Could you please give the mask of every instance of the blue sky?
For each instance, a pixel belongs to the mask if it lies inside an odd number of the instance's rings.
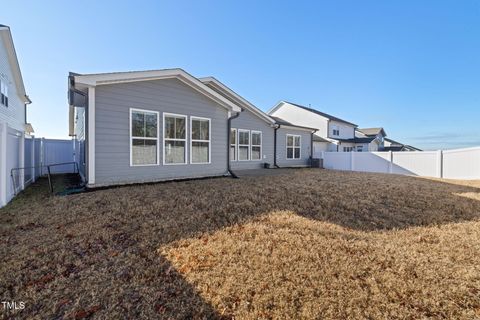
[[[181,67],[195,76],[214,76],[263,110],[267,110],[281,99],[308,105],[358,124],[362,127],[383,126],[390,138],[427,149],[480,146],[480,0],[445,1],[259,1],[33,1],[11,0],[2,2],[0,22],[11,27],[27,90],[34,103],[29,108],[29,120],[34,126],[37,136],[54,137],[68,137],[67,101],[66,97],[68,72],[88,73]]]

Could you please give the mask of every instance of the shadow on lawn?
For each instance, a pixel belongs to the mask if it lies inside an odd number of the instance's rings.
[[[114,188],[64,197],[51,197],[27,190],[8,207],[0,210],[1,238],[9,250],[1,250],[4,263],[0,275],[0,296],[12,299],[28,295],[27,309],[14,317],[30,318],[34,316],[49,318],[80,315],[116,318],[142,318],[209,319],[227,317],[222,315],[200,296],[166,258],[157,253],[157,249],[178,240],[195,237],[233,225],[244,223],[268,213],[278,211],[293,211],[306,218],[333,223],[347,228],[364,231],[378,231],[467,221],[480,218],[480,201],[461,197],[454,194],[478,192],[478,188],[461,186],[442,182],[403,176],[305,169],[288,172],[277,176],[247,177],[240,179],[218,179]]]

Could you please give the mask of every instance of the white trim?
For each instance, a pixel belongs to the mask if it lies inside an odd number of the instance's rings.
[[[8,134],[7,127],[7,123],[0,120],[0,207],[6,205],[7,201],[7,197],[6,193],[7,189],[7,135]]]
[[[135,167],[158,166],[160,163],[160,149],[159,142],[160,144],[159,129],[159,112],[157,111],[143,109],[135,108],[129,108],[129,139],[130,163],[130,167]],[[153,138],[154,137],[132,137],[132,113],[136,111],[146,113],[156,114],[157,118],[157,137]],[[157,142],[157,152],[156,150],[157,155],[156,164],[133,164],[133,155],[132,151],[133,139],[156,140]]]
[[[190,164],[196,164],[194,165],[201,164],[211,164],[211,145],[212,147],[211,138],[211,119],[209,118],[194,116],[190,116]],[[192,126],[192,120],[199,120],[208,121],[209,125],[209,139],[207,140],[193,140],[192,133],[193,135]],[[192,155],[192,148],[193,142],[207,142],[209,150],[207,151],[209,152],[208,157],[208,162],[193,162]]]
[[[31,102],[26,93],[24,84],[17,55],[16,54],[15,48],[12,35],[9,27],[0,27],[0,41],[4,40],[7,55],[8,61],[12,71],[16,87],[16,92],[21,101],[26,104],[30,104]],[[6,33],[5,37],[2,36],[2,32]]]
[[[120,72],[112,73],[92,74],[80,75],[74,76],[76,84],[81,84],[89,86],[106,85],[108,84],[147,81],[175,78],[179,80],[217,103],[228,110],[231,110],[237,112],[241,112],[241,108],[231,101],[210,88],[204,84],[199,80],[181,69],[178,68],[174,69],[155,70],[145,71]]]
[[[251,161],[261,161],[263,158],[263,153],[262,155],[263,149],[263,135],[262,131],[255,130],[251,130],[250,137],[250,157]],[[258,159],[253,159],[252,155],[253,155],[252,149],[253,147],[257,147],[259,146],[260,148],[260,158]],[[253,145],[253,141],[252,136],[255,132],[255,134],[259,133],[260,135],[260,145]]]
[[[237,151],[238,156],[237,157],[239,162],[248,161],[250,161],[251,157],[250,147],[251,143],[250,130],[246,129],[238,129],[237,132],[237,145],[238,153]],[[247,146],[248,150],[248,158],[244,160],[241,160],[239,156],[239,153],[240,147],[244,147]],[[248,145],[244,144],[240,144],[240,139],[239,141],[240,136],[240,132],[246,132],[248,133],[249,141]]]
[[[88,184],[91,185],[95,184],[95,121],[95,87],[89,87],[88,90]]]
[[[288,161],[294,160],[298,160],[302,158],[301,149],[302,141],[302,137],[301,135],[287,134],[286,135],[286,160],[290,160]],[[289,148],[293,148],[292,153],[293,158],[288,158],[288,138],[289,136],[293,137],[293,146]],[[299,137],[300,138],[300,142],[298,147],[295,146],[295,137]],[[298,148],[299,150],[299,158],[295,158],[295,149]]]
[[[163,135],[162,133],[163,141],[162,147],[163,151],[163,158],[162,156],[163,165],[169,166],[172,165],[187,165],[188,163],[187,158],[188,160],[188,146],[187,148],[188,142],[188,117],[187,115],[171,113],[167,112],[163,112],[163,119],[162,123],[163,131],[162,129]],[[182,163],[167,163],[165,162],[166,154],[165,142],[166,140],[171,141],[184,141],[185,143],[185,147],[184,162]],[[185,120],[185,139],[170,138],[166,139],[165,128],[165,119],[166,115],[168,117],[170,116],[178,118],[184,118]]]
[[[213,77],[205,77],[203,78],[199,78],[200,81],[205,84],[211,84],[231,98],[236,99],[248,110],[256,116],[260,118],[264,121],[272,125],[277,122],[265,113],[249,102],[232,90],[215,78]]]
[[[235,153],[235,158],[233,160],[229,159],[229,161],[238,161],[238,156],[237,143],[238,139],[237,132],[237,128],[231,128],[230,135],[231,137],[232,133],[231,131],[234,130],[235,143],[233,145]],[[229,138],[229,145],[231,151],[232,144]],[[231,153],[230,151],[230,155],[231,157]]]

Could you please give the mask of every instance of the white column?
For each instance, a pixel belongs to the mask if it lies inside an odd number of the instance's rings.
[[[95,184],[95,87],[89,87],[88,90],[88,165],[88,184],[91,185]]]
[[[7,126],[6,122],[0,122],[0,207],[6,205],[7,193],[7,135]]]

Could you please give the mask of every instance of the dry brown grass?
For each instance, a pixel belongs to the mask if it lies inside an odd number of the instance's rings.
[[[10,315],[19,318],[232,318],[480,318],[480,201],[460,194],[478,194],[478,187],[470,182],[469,186],[419,178],[305,169],[286,171],[281,175],[238,179],[218,179],[118,188],[64,197],[51,198],[33,188],[0,211],[1,264],[0,269],[0,292],[2,300],[26,301],[26,309]],[[1,310],[0,315],[6,319],[9,315]]]

